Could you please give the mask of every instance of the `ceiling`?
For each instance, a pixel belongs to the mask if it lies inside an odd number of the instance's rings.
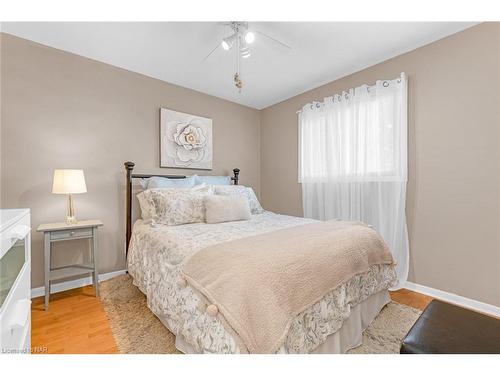
[[[231,34],[228,26],[215,22],[99,22],[77,23],[72,22],[18,23],[2,23],[2,31],[24,38],[126,69],[258,109],[264,108],[316,87],[452,34],[474,25],[470,22],[250,22],[249,28],[263,32],[292,46],[290,50],[258,34],[255,41],[251,46],[251,57],[242,61],[241,76],[245,85],[239,94],[232,79],[236,69],[236,48],[226,52],[219,47],[208,59],[203,60],[215,46],[220,45],[220,39]]]

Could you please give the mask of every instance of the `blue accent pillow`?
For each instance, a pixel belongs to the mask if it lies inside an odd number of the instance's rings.
[[[196,174],[195,179],[195,184],[198,185],[204,183],[210,185],[231,185],[231,177],[229,176],[197,176]]]
[[[144,189],[167,188],[189,188],[195,186],[195,176],[189,176],[185,178],[179,179],[174,179],[162,177],[155,177],[148,178],[143,185]]]

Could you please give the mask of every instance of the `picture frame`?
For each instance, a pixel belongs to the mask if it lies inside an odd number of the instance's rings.
[[[160,108],[160,167],[207,170],[212,170],[213,149],[212,140],[212,119],[196,115],[176,111],[165,108]]]

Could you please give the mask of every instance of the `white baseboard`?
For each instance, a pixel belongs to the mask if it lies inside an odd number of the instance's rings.
[[[51,285],[51,293],[54,293],[72,289],[81,287],[93,284],[92,276],[89,276],[84,278],[62,282],[55,284]],[[112,278],[119,275],[125,274],[127,270],[121,270],[117,271],[111,272],[104,274],[98,276],[99,281],[104,281]],[[45,295],[45,287],[44,286],[40,287],[31,289],[31,298],[39,297]]]
[[[500,317],[500,307],[478,301],[440,290],[407,281],[403,286],[403,288],[430,296],[440,300],[464,307],[473,310],[490,315]]]

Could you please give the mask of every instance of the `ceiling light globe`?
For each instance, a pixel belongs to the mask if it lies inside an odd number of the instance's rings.
[[[251,53],[248,47],[244,47],[246,48],[241,49],[241,56],[242,58],[246,58],[250,57]]]
[[[224,39],[223,41],[222,39],[221,45],[223,49],[227,51],[228,50],[230,49],[230,44]]]
[[[245,41],[249,44],[253,43],[255,39],[255,34],[253,32],[249,31],[245,34]]]

